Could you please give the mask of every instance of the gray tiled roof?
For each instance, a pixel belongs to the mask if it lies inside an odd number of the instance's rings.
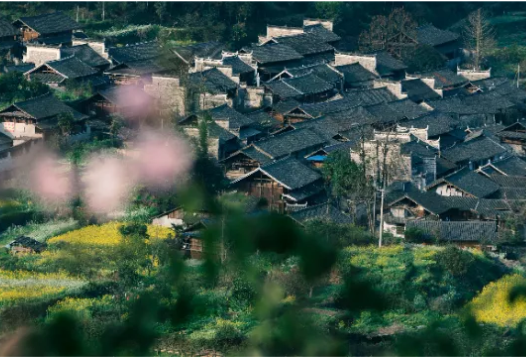
[[[398,60],[393,57],[388,53],[384,51],[376,53],[376,58],[377,64],[376,69],[378,73],[382,76],[387,76],[393,74],[394,71],[399,71],[407,69],[407,66],[402,62]]]
[[[464,143],[458,144],[442,151],[442,156],[454,163],[459,163],[471,160],[472,161],[479,161],[493,158],[495,156],[504,154],[507,151],[504,147],[490,139],[485,137],[474,139]]]
[[[73,114],[77,120],[86,117],[65,104],[50,93],[48,94],[30,99],[25,101],[17,102],[11,105],[25,112],[37,120],[46,119],[56,116],[60,114],[69,112]],[[8,111],[11,106],[2,111]]]
[[[394,122],[406,119],[414,119],[426,114],[428,110],[421,106],[416,104],[408,99],[401,100],[387,103],[382,103],[366,107],[366,110],[376,117],[378,122]]]
[[[429,72],[422,75],[424,77],[431,77],[435,79],[435,89],[441,89],[449,87],[455,87],[467,84],[469,80],[462,76],[457,74],[452,71],[448,69],[438,70]]]
[[[470,241],[496,241],[498,237],[496,222],[494,221],[444,221],[422,220],[415,220],[407,222],[406,229],[410,229],[412,228],[422,230],[425,234],[429,236],[429,239],[436,238],[447,241],[459,241],[463,242]]]
[[[230,129],[237,129],[254,124],[252,120],[243,114],[237,111],[230,107],[226,104],[207,110],[211,117],[215,121],[222,121],[227,120]]]
[[[207,123],[207,126],[208,136],[212,138],[217,138],[223,141],[228,141],[236,138],[236,136],[222,127],[218,125],[214,122],[210,122],[212,123]]]
[[[286,132],[270,137],[264,139],[254,143],[254,146],[276,159],[278,159],[286,155],[291,154],[314,147],[322,147],[326,141],[312,130],[307,128],[305,129],[299,129]]]
[[[289,99],[298,97],[302,95],[302,92],[295,88],[289,85],[282,80],[277,80],[279,81],[274,81],[263,84],[267,88],[275,95],[283,99]]]
[[[224,57],[222,61],[224,65],[230,66],[232,69],[233,74],[236,75],[255,72],[255,69],[247,64],[243,61],[237,56],[227,56],[229,57]]]
[[[192,64],[195,57],[204,58],[220,59],[222,52],[225,48],[225,46],[223,43],[212,41],[213,42],[199,43],[195,44],[186,46],[181,46],[173,48],[173,52],[183,59],[186,63]]]
[[[74,56],[79,59],[83,62],[90,66],[94,67],[103,66],[109,65],[109,62],[100,55],[88,45],[84,44],[85,45],[81,45],[69,47],[65,47],[60,49],[61,53],[61,57],[67,57]]]
[[[4,69],[4,72],[8,73],[11,72],[17,72],[24,73],[34,68],[35,68],[35,64],[31,63],[21,63],[23,64],[15,65],[6,65]]]
[[[384,88],[371,89],[367,90],[357,90],[349,91],[344,93],[344,98],[348,101],[351,106],[358,106],[363,105],[363,106],[395,101],[397,100],[397,97],[391,93],[388,89],[384,87]]]
[[[402,81],[402,91],[407,94],[408,98],[416,102],[431,100],[441,99],[440,95],[428,86],[420,79],[414,79],[410,80],[406,80]]]
[[[334,67],[344,75],[345,83],[350,86],[363,82],[371,81],[379,77],[374,74],[366,69],[358,63],[351,64],[338,66]]]
[[[271,43],[260,46],[255,45],[245,48],[244,50],[252,53],[253,58],[260,64],[267,64],[271,63],[288,61],[300,59],[304,57],[299,53],[289,46],[282,44],[278,44]]]
[[[0,38],[8,37],[12,40],[14,36],[19,34],[19,31],[8,21],[4,18],[0,16]]]
[[[42,14],[37,16],[21,17],[19,20],[34,30],[42,35],[51,34],[79,29],[82,26],[68,16],[61,12],[55,12],[53,13]]]
[[[338,224],[352,224],[353,222],[351,218],[341,212],[333,205],[326,203],[323,204],[315,205],[290,213],[289,216],[295,220],[301,223],[306,222],[310,220],[326,220]]]
[[[118,63],[125,63],[155,58],[162,54],[162,50],[160,46],[155,40],[151,42],[140,43],[138,44],[128,45],[121,47],[114,47],[109,49],[108,53],[111,58]]]
[[[451,184],[463,191],[472,195],[478,198],[484,198],[498,191],[500,186],[483,175],[469,170],[468,168],[464,168],[443,178],[429,185],[428,188],[434,187],[442,182],[446,182]]]
[[[205,90],[210,93],[215,94],[225,93],[229,91],[237,89],[237,84],[227,76],[220,71],[216,68],[213,68],[200,72],[193,73],[189,75],[189,82],[192,87]]]
[[[416,203],[432,214],[439,215],[449,210],[448,206],[441,198],[441,197],[433,192],[423,192],[419,190],[411,184],[407,183],[405,185],[405,190],[398,188],[389,192],[386,196],[386,202],[388,207],[392,206],[396,206],[396,203],[406,198]]]
[[[507,175],[522,176],[526,176],[526,162],[518,157],[513,156],[497,162],[492,163],[496,168],[502,171]]]
[[[481,109],[466,105],[463,100],[459,97],[450,97],[438,100],[426,101],[426,103],[436,110],[445,113],[453,113],[461,115],[477,114],[482,112]]]
[[[326,92],[334,88],[334,85],[322,79],[316,75],[312,71],[304,75],[283,80],[284,82],[298,90],[303,94],[308,95],[321,93]]]
[[[459,35],[454,33],[450,31],[444,30],[439,29],[430,24],[429,24],[418,27],[416,30],[417,36],[417,41],[422,44],[433,46],[438,46],[450,42],[455,41],[459,39]]]
[[[321,175],[298,160],[291,157],[288,157],[276,162],[260,167],[261,172],[265,173],[280,182],[290,190],[294,190],[302,188],[315,182],[321,179]]]
[[[289,98],[283,101],[280,101],[272,106],[273,110],[274,110],[278,113],[283,114],[287,113],[292,110],[300,106],[300,102],[297,101],[291,98]]]
[[[91,67],[76,57],[72,56],[60,60],[50,61],[40,66],[47,66],[53,69],[62,75],[69,79],[73,79],[78,78],[89,76],[96,74],[98,71],[92,67]],[[33,71],[37,71],[36,67]]]
[[[250,158],[260,163],[260,165],[264,165],[269,164],[273,162],[273,159],[271,158],[267,155],[258,150],[253,146],[251,145],[239,151],[246,155]]]
[[[444,113],[434,111],[430,113],[412,120],[407,121],[401,124],[405,127],[412,128],[410,127],[425,129],[423,128],[428,128],[428,136],[431,137],[436,136],[450,132],[454,127],[455,122],[452,117]]]
[[[303,33],[294,35],[278,37],[272,38],[276,41],[281,44],[287,45],[293,49],[298,53],[302,55],[308,55],[330,51],[334,51],[334,48],[326,42],[320,41],[318,37],[312,34],[308,33]]]
[[[306,66],[291,68],[287,68],[287,71],[295,77],[305,75],[311,72],[318,77],[329,83],[338,83],[341,79],[340,75],[333,69],[326,64],[315,64],[317,65]]]
[[[253,112],[247,113],[244,114],[249,118],[256,124],[257,124],[260,129],[270,129],[279,126],[281,122],[280,122],[273,117],[266,111],[263,108],[262,110],[258,110]]]
[[[304,31],[311,34],[315,35],[320,41],[329,42],[333,42],[338,41],[341,39],[338,35],[322,26],[321,24],[314,24],[312,25],[304,26]]]

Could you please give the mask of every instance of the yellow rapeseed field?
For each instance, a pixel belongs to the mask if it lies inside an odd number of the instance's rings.
[[[38,299],[44,299],[53,298],[68,291],[81,287],[85,282],[70,276],[64,273],[40,273],[25,271],[12,271],[0,270],[0,307],[12,304],[16,302],[25,301],[32,301]]]
[[[515,326],[522,320],[526,318],[526,298],[520,296],[513,304],[509,300],[509,295],[513,287],[526,285],[526,278],[518,274],[506,276],[497,281],[491,283],[486,286],[478,296],[476,296],[468,306],[472,311],[478,322],[491,323],[500,326]]]
[[[123,224],[119,222],[110,222],[102,225],[92,225],[57,236],[48,240],[48,243],[64,242],[91,245],[107,245],[111,246],[119,243],[121,239],[121,236],[118,230]],[[168,228],[154,225],[148,225],[148,233],[151,239],[162,239],[167,238],[169,234],[173,234],[172,230]]]

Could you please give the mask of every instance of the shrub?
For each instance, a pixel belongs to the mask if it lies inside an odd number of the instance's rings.
[[[419,229],[415,228],[409,228],[407,229],[406,229],[404,234],[406,242],[417,243],[424,243],[427,239],[427,238],[423,231]]]
[[[460,276],[466,274],[470,268],[474,261],[474,257],[470,253],[457,248],[454,246],[448,246],[443,250],[437,253],[435,258],[438,265],[444,270],[448,272],[454,276]]]

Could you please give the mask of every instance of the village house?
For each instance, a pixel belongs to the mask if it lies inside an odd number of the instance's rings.
[[[179,74],[185,71],[187,67],[182,67],[175,61],[176,57],[173,53],[166,50],[159,45],[156,41],[152,41],[118,47],[112,47],[108,49],[108,55],[113,66],[104,71],[116,85],[143,85],[151,82],[151,76],[154,74]]]
[[[47,244],[38,241],[32,238],[24,236],[20,236],[5,246],[5,248],[14,254],[25,253],[40,253],[47,248]]]
[[[381,51],[374,54],[346,53],[335,53],[334,66],[337,67],[354,64],[358,63],[363,68],[377,76],[383,78],[388,78],[394,80],[399,80],[404,78],[407,67],[404,63],[395,58],[385,51]]]
[[[39,138],[46,137],[46,133],[56,131],[58,127],[58,117],[59,115],[68,113],[72,115],[76,126],[82,127],[84,121],[87,117],[60,101],[50,93],[21,102],[16,102],[0,111],[0,132],[14,138]]]
[[[416,39],[419,44],[431,46],[448,60],[448,65],[455,67],[460,59],[461,49],[460,36],[453,32],[446,30],[439,29],[431,24],[427,24],[418,27],[416,30]]]
[[[526,121],[517,121],[494,134],[498,137],[502,143],[506,143],[510,147],[511,147],[516,154],[522,156],[526,155],[526,150],[525,152],[526,144]]]
[[[222,160],[240,148],[239,138],[228,130],[222,127],[213,121],[207,121],[206,124],[207,137],[208,155],[217,161]],[[202,121],[206,121],[206,112],[200,112],[191,114],[179,119],[178,124],[182,129],[186,135],[197,140],[200,136],[199,127]]]
[[[156,103],[155,99],[145,92],[141,87],[131,85],[127,86],[113,86],[106,89],[100,90],[92,96],[78,103],[83,112],[102,119],[105,119],[115,114],[117,114],[127,119],[138,122],[145,120],[152,116],[156,113]]]
[[[31,63],[22,63],[17,65],[13,64],[9,65],[5,65],[3,68],[3,72],[6,73],[25,73],[35,68],[35,64]]]
[[[472,171],[465,167],[434,182],[427,186],[426,190],[432,190],[442,196],[454,196],[480,198],[488,198],[496,195],[500,188],[499,185],[485,176],[473,171]]]
[[[71,57],[74,56],[89,66],[101,71],[109,67],[110,63],[96,51],[86,44],[66,47],[59,45],[44,45],[36,43],[25,44],[25,52],[23,56],[23,63],[32,63],[39,66],[49,61],[53,61]]]
[[[510,156],[498,161],[491,162],[482,166],[477,169],[477,172],[481,173],[489,177],[493,177],[498,175],[513,176],[521,176],[526,177],[526,161],[516,156]]]
[[[212,41],[210,42],[200,43],[184,46],[178,46],[172,49],[173,52],[178,58],[181,61],[189,68],[194,67],[196,58],[202,58],[219,60],[222,56],[222,53],[226,48],[224,44],[216,41]]]
[[[209,109],[226,103],[233,106],[237,94],[238,84],[231,79],[231,69],[229,68],[222,71],[215,67],[201,71],[189,74],[187,84],[188,111],[193,112]],[[228,71],[229,76],[222,72]]]
[[[82,85],[89,85],[93,88],[104,87],[108,83],[100,76],[98,76],[99,71],[83,62],[75,56],[71,56],[59,60],[49,61],[26,72],[25,77],[30,81],[37,81],[56,88],[65,86],[69,84]]]
[[[0,17],[0,52],[4,58],[11,51],[10,59],[14,59],[13,58],[15,54],[12,52],[14,48],[18,44],[17,39],[19,32],[9,21],[2,17]]]
[[[67,44],[71,45],[73,31],[81,28],[80,24],[61,12],[55,12],[53,13],[43,14],[35,16],[21,17],[12,24],[21,31],[20,32],[21,41],[25,43],[28,42],[36,42],[49,45],[54,44]]]
[[[288,157],[272,163],[259,167],[251,172],[232,181],[232,187],[249,195],[265,199],[269,210],[274,210],[282,212],[323,202],[325,196],[323,182],[321,175],[298,160],[292,157]]]

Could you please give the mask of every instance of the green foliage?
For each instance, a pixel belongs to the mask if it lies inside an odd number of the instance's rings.
[[[417,228],[409,228],[405,230],[404,235],[406,241],[412,243],[423,243],[428,239],[424,232],[421,230]]]
[[[337,224],[329,221],[319,220],[310,220],[305,223],[305,230],[317,239],[325,241],[338,248],[343,248],[352,245],[368,245],[373,244],[376,240],[369,232],[358,226],[346,224]]]
[[[444,250],[437,253],[435,258],[438,265],[444,270],[455,276],[459,276],[464,275],[468,272],[471,266],[475,262],[474,257],[470,253],[457,248],[454,246],[447,246]]]
[[[70,112],[66,112],[58,115],[58,125],[63,135],[64,134],[69,134],[73,128],[74,120],[73,114]]]
[[[0,104],[4,107],[18,101],[22,101],[45,94],[49,92],[48,86],[36,81],[27,81],[24,77],[22,73],[14,72],[10,73],[4,74],[0,77]]]

